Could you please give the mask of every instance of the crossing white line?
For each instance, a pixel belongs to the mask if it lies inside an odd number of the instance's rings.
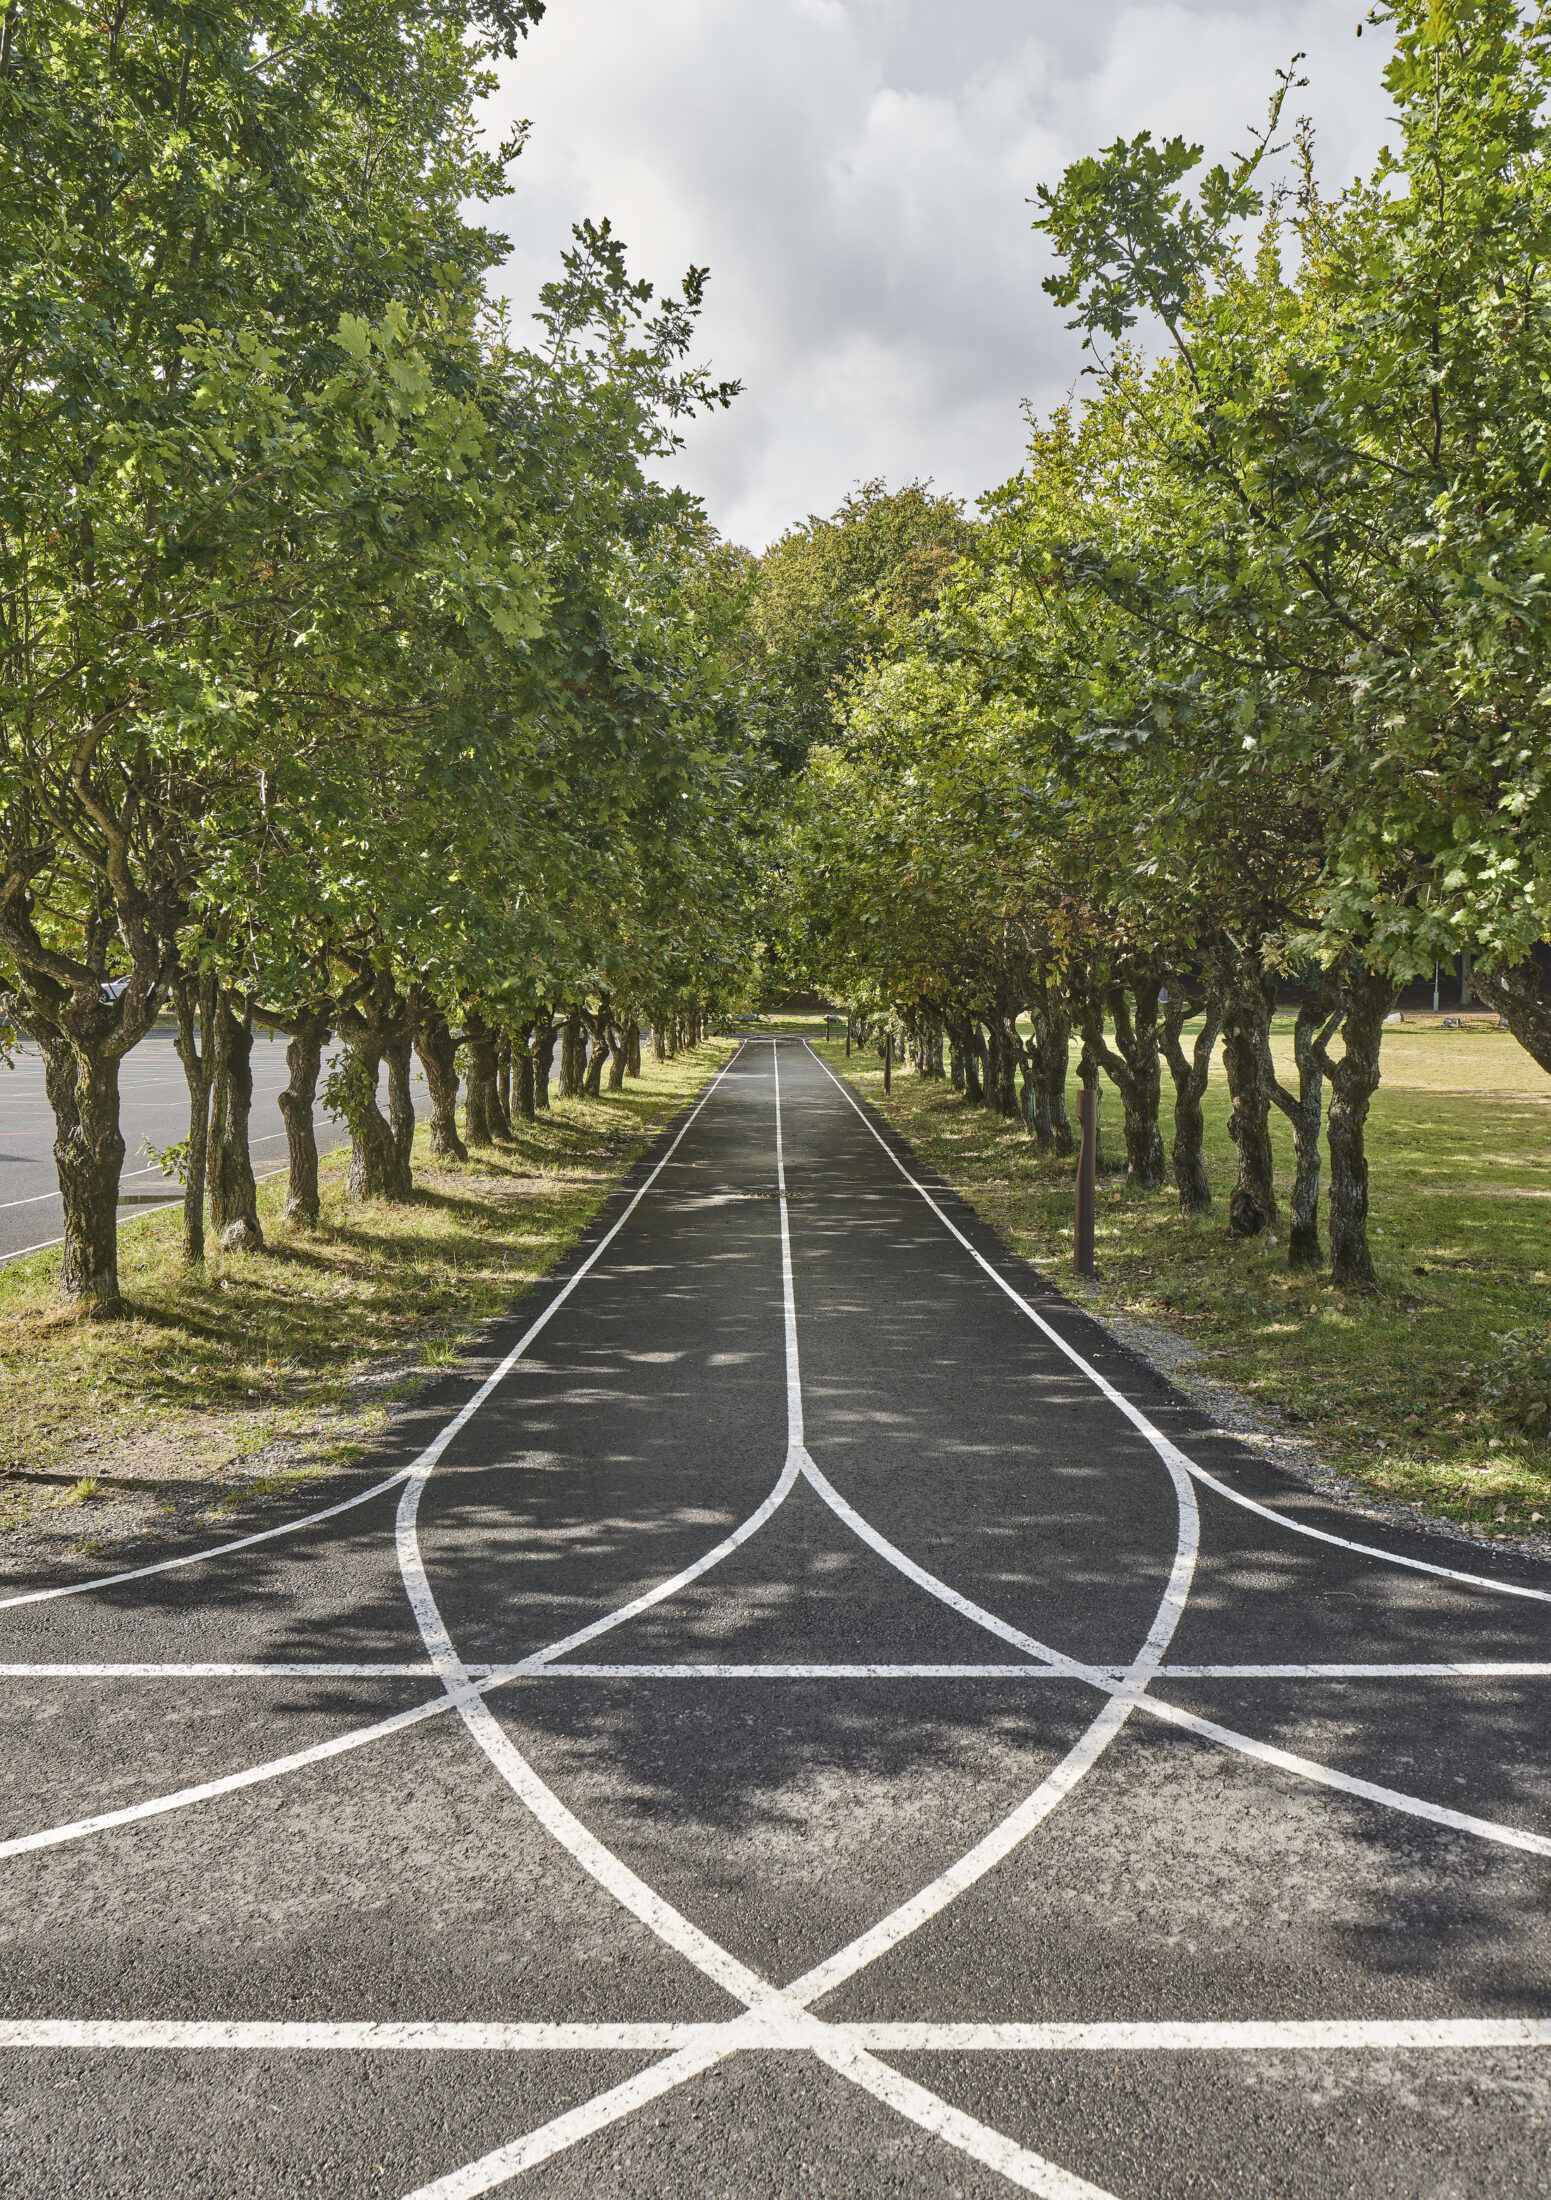
[[[1034,1794],[953,1869],[793,1988],[778,1991],[665,1901],[581,1824],[537,1774],[496,1720],[461,1664],[432,1590],[419,1545],[416,1515],[434,1460],[408,1481],[398,1507],[398,1550],[404,1585],[426,1646],[473,1738],[520,1799],[582,1868],[673,1950],[745,2005],[751,2016],[774,2027],[780,2044],[805,2045],[837,2072],[1020,2187],[1053,2200],[1110,2200],[1093,2188],[979,2123],[832,2034],[804,2005],[914,1930],[981,1875],[1071,1790],[1121,1728],[1183,1613],[1195,1553],[1195,1502],[1189,1479],[1170,1467],[1180,1505],[1176,1558],[1142,1652],[1098,1716]],[[423,2191],[415,2200],[455,2200],[486,2191],[597,2128],[592,2109],[608,2122],[709,2068],[736,2047],[696,2046]],[[781,1132],[779,1058],[773,1046],[779,1224],[787,1362],[788,1448],[781,1483],[762,1509],[768,1516],[800,1472],[851,1525],[934,1594],[1055,1665],[1056,1655],[974,1607],[884,1543],[834,1492],[803,1447],[795,1302]]]
[[[1502,1594],[1551,1603],[1551,1590],[1487,1577],[1369,1545],[1303,1524],[1233,1489],[1180,1453],[1175,1453],[1193,1478],[1229,1501],[1289,1531],[1398,1566]],[[810,1046],[809,1052],[902,1177],[922,1199],[946,1229],[999,1288],[1069,1360],[1079,1367],[1140,1428],[1146,1418],[1105,1381],[956,1227],[927,1190],[900,1161],[851,1092]]]

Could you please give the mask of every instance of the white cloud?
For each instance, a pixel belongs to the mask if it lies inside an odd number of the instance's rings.
[[[1262,117],[1276,68],[1302,47],[1311,84],[1295,101],[1319,123],[1322,175],[1336,182],[1368,164],[1384,130],[1379,48],[1371,35],[1356,44],[1357,0],[1094,1],[1079,10],[1013,0],[659,0],[554,0],[493,103],[492,123],[530,116],[534,134],[495,217],[514,237],[500,287],[521,312],[554,270],[575,219],[608,215],[629,245],[634,271],[671,285],[691,261],[712,269],[701,350],[714,369],[747,385],[732,411],[694,425],[674,475],[702,494],[723,532],[758,546],[811,510],[830,511],[857,478],[925,476],[970,497],[1017,469],[1023,441],[1020,400],[1048,409],[1073,384],[1078,343],[1039,286],[1050,265],[1025,201],[1075,156],[1140,129],[1199,138],[1215,158],[1237,149]]]

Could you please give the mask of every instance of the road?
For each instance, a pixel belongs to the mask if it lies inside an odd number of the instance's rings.
[[[368,1480],[276,1529],[99,1582],[46,1577],[1,1599],[0,2138],[8,2196],[239,2195],[847,2196],[1487,2196],[1551,2192],[1551,1575],[1352,1519],[1216,1434],[920,1173],[801,1042],[751,1042],[634,1179],[566,1270],[428,1398]]]
[[[0,1068],[0,1264],[61,1241],[61,1209],[53,1155],[54,1124],[45,1094],[42,1061],[34,1046],[20,1048],[13,1069]],[[178,1202],[182,1193],[145,1154],[145,1142],[166,1149],[188,1135],[187,1089],[169,1030],[159,1027],[125,1058],[121,1072],[121,1120],[126,1146],[121,1227],[156,1205]],[[276,1097],[287,1081],[284,1039],[258,1034],[252,1056],[255,1089],[251,1123],[251,1146],[256,1173],[278,1172],[285,1166],[285,1135]],[[335,1147],[348,1133],[320,1111],[316,1124],[320,1153]],[[417,1110],[424,1113],[430,1103],[416,1062],[413,1089]]]

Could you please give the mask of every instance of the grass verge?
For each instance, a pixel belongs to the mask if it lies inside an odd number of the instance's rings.
[[[266,1254],[212,1254],[201,1272],[183,1269],[177,1211],[161,1211],[121,1234],[122,1320],[87,1320],[57,1298],[58,1252],[40,1253],[0,1271],[0,1566],[34,1565],[52,1550],[90,1555],[286,1498],[308,1481],[362,1459],[394,1406],[456,1360],[462,1342],[544,1275],[575,1242],[626,1169],[726,1059],[734,1042],[714,1039],[665,1063],[645,1060],[641,1079],[595,1101],[556,1101],[545,1120],[519,1127],[514,1145],[476,1153],[467,1164],[433,1162],[417,1132],[414,1201],[402,1207],[348,1199],[343,1150],[322,1163],[323,1216],[315,1230],[284,1224],[282,1178],[258,1187]]]
[[[1508,1033],[1410,1022],[1387,1030],[1368,1136],[1376,1294],[1338,1291],[1325,1273],[1289,1273],[1282,1230],[1249,1242],[1227,1237],[1225,1204],[1236,1175],[1220,1056],[1207,1097],[1207,1156],[1217,1209],[1201,1221],[1181,1221],[1173,1192],[1138,1193],[1117,1175],[1100,1176],[1094,1283],[1072,1276],[1072,1162],[1041,1157],[1024,1129],[898,1067],[887,1100],[877,1057],[819,1041],[816,1050],[859,1089],[1014,1250],[1046,1269],[1068,1293],[1159,1359],[1186,1391],[1227,1392],[1285,1444],[1290,1463],[1317,1457],[1377,1503],[1400,1505],[1489,1539],[1514,1537],[1551,1550],[1551,1447],[1506,1425],[1484,1398],[1482,1374],[1500,1356],[1499,1335],[1545,1329],[1551,1317],[1551,1084]],[[1284,1193],[1293,1172],[1290,1132],[1278,1116],[1273,1123]],[[1291,1018],[1277,1018],[1273,1044],[1284,1080],[1290,1076]],[[1119,1102],[1105,1093],[1105,1159],[1116,1158]]]

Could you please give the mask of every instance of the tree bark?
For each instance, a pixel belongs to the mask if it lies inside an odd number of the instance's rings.
[[[520,1037],[513,1044],[513,1077],[516,1112],[523,1121],[531,1123],[535,1119],[534,1070],[533,1058],[527,1041]]]
[[[496,1086],[498,1110],[508,1143],[511,1137],[511,1096],[513,1043],[510,1027],[503,1023],[499,1030],[497,1040],[497,1075]]]
[[[1363,1130],[1371,1099],[1380,1082],[1380,1049],[1384,1019],[1396,999],[1397,987],[1387,975],[1360,967],[1343,982],[1341,1006],[1342,1058],[1334,1062],[1322,1045],[1317,1057],[1333,1088],[1326,1125],[1331,1170],[1329,1217],[1332,1282],[1366,1291],[1377,1287],[1368,1236],[1369,1182]]]
[[[1237,1184],[1230,1206],[1230,1233],[1249,1237],[1270,1226],[1278,1214],[1269,1121],[1272,1098],[1268,1076],[1270,1023],[1275,1001],[1275,983],[1266,974],[1258,952],[1239,955],[1226,973],[1223,994],[1223,1054],[1231,1104],[1229,1130],[1238,1154]]]
[[[1332,1008],[1327,986],[1299,1008],[1294,1029],[1294,1053],[1299,1085],[1296,1095],[1280,1084],[1268,1056],[1267,1069],[1273,1101],[1292,1125],[1295,1153],[1294,1182],[1290,1201],[1289,1268],[1318,1268],[1323,1254],[1318,1223],[1321,1185],[1320,1140],[1324,1090],[1322,1062],[1326,1046],[1340,1018],[1340,1008]]]
[[[1162,1027],[1163,1048],[1175,1087],[1174,1132],[1171,1161],[1181,1217],[1202,1214],[1212,1209],[1213,1197],[1204,1158],[1204,1116],[1202,1104],[1209,1077],[1211,1057],[1221,1028],[1221,1004],[1209,993],[1204,1004],[1204,1023],[1187,1058],[1182,1043],[1183,1025],[1195,1007],[1182,987],[1174,987],[1165,1012]]]
[[[44,1056],[46,1092],[56,1121],[54,1153],[63,1206],[64,1236],[61,1294],[99,1313],[117,1313],[121,1304],[117,1266],[117,1205],[125,1147],[119,1124],[119,1055],[37,1026],[31,1031]]]
[[[1064,1156],[1073,1153],[1074,1143],[1066,1101],[1070,1048],[1070,1017],[1062,998],[1048,978],[1036,980],[1030,1046],[1034,1077],[1033,1112],[1029,1123],[1041,1151],[1054,1150]]]
[[[1495,1008],[1514,1037],[1542,1069],[1551,1075],[1551,999],[1544,994],[1542,969],[1532,958],[1518,964],[1489,971],[1484,976],[1478,967],[1475,973],[1475,989],[1485,1005]]]
[[[457,1070],[457,1044],[444,1010],[427,990],[418,986],[411,994],[414,1046],[424,1071],[431,1104],[429,1142],[432,1158],[465,1162],[469,1154],[457,1126],[458,1075]]]
[[[227,1249],[263,1250],[264,1237],[256,1210],[256,1185],[252,1166],[249,1133],[253,1090],[251,1010],[244,1001],[241,1016],[233,1011],[232,1000],[238,997],[222,992],[216,1011],[214,1073],[212,1078],[208,1191],[211,1225]]]
[[[316,1098],[323,1050],[330,1033],[330,1019],[326,1009],[305,1009],[296,1017],[287,1048],[288,1083],[278,1096],[286,1133],[288,1152],[288,1186],[283,1219],[315,1226],[321,1215],[315,1123]]]
[[[408,1092],[408,1053],[411,1035],[409,1009],[386,976],[378,975],[353,1006],[340,1012],[337,1026],[349,1054],[346,1107],[353,1143],[346,1184],[351,1196],[401,1202],[412,1198],[413,1186],[408,1147],[403,1144],[402,1108]],[[404,1079],[398,1121],[385,1120],[375,1098],[380,1068],[390,1049],[397,1053]],[[409,1133],[412,1141],[413,1111],[409,1109]],[[390,1070],[390,1109],[394,1106]]]
[[[633,1015],[627,1020],[626,1033],[626,1074],[637,1079],[642,1075],[641,1064],[640,1027],[638,1018]]]
[[[1162,982],[1154,972],[1137,970],[1127,984],[1111,984],[1102,995],[1091,995],[1084,1012],[1085,1049],[1105,1070],[1121,1095],[1128,1178],[1141,1189],[1154,1190],[1164,1182],[1164,1153],[1159,1121],[1161,1102],[1161,1069],[1157,1011]],[[1107,1002],[1115,1032],[1115,1048],[1108,1046],[1103,1034],[1103,1006]]]
[[[407,1198],[412,1194],[412,1159],[416,1117],[412,1096],[412,1032],[407,1014],[388,1042],[385,1051],[388,1084],[389,1124],[394,1146],[396,1180],[404,1186],[398,1197]]]
[[[535,1020],[531,1045],[534,1073],[534,1096],[536,1109],[546,1111],[550,1108],[550,1081],[555,1047],[556,1033],[551,1011],[546,1008],[539,1013]]]
[[[467,1009],[464,1021],[468,1064],[466,1082],[465,1129],[468,1147],[489,1147],[495,1143],[499,1124],[498,1060],[495,1034],[477,1007]]]
[[[575,1098],[580,1095],[585,1074],[585,1050],[582,1038],[582,1023],[580,1010],[573,1006],[567,1013],[562,1027],[559,1089],[562,1098]]]
[[[171,992],[177,1024],[176,1050],[183,1068],[189,1097],[189,1131],[183,1175],[182,1229],[184,1261],[189,1268],[202,1265],[205,1255],[205,1205],[214,1055],[214,1029],[218,991],[214,973],[201,973],[194,977],[180,969],[172,979]]]

